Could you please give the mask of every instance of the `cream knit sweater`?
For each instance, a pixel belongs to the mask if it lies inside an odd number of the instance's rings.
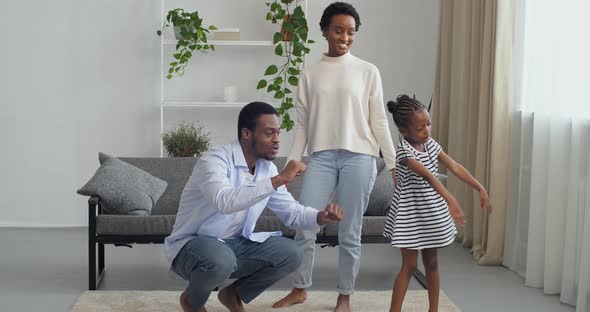
[[[381,78],[378,69],[372,64],[355,57],[349,52],[341,56],[334,57],[323,56],[319,62],[306,66],[300,75],[296,106],[297,120],[294,142],[288,160],[300,160],[306,147],[309,155],[318,151],[337,149],[344,149],[352,152],[366,154],[378,157],[380,147],[388,170],[395,168],[395,153],[384,106]]]

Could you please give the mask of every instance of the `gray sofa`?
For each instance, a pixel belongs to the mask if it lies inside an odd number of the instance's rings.
[[[147,216],[113,215],[105,214],[100,203],[100,198],[94,197],[89,198],[89,290],[95,290],[99,285],[105,269],[105,244],[111,244],[130,247],[134,244],[163,243],[165,237],[171,233],[181,194],[197,160],[196,158],[118,158],[168,182],[166,190],[152,209],[151,215]],[[383,159],[378,159],[377,164],[378,173],[367,211],[363,218],[362,243],[386,243],[387,241],[382,235],[386,214],[393,192],[393,183],[390,172],[385,171]],[[271,231],[282,230],[285,236],[294,237],[295,231],[284,226],[280,221],[270,210],[266,209],[258,221],[255,231]],[[337,225],[328,225],[319,232],[317,243],[329,245],[337,245]],[[297,200],[301,187],[302,178],[298,177],[296,181],[289,183],[288,189]],[[280,157],[274,160],[278,168],[283,168],[286,158]]]

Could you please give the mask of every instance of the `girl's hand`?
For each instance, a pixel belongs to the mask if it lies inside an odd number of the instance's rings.
[[[449,209],[450,214],[455,221],[458,225],[463,226],[465,222],[464,219],[464,215],[462,210],[459,205],[458,201],[454,198],[456,197],[451,197],[451,198],[448,203]]]
[[[490,215],[492,212],[492,205],[490,201],[487,193],[485,189],[482,188],[480,192],[479,191],[480,203],[480,208],[484,209],[485,208]]]

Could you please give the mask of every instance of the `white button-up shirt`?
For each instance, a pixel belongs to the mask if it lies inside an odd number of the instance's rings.
[[[199,159],[182,193],[179,207],[172,233],[165,240],[165,253],[170,265],[186,242],[197,236],[204,236],[220,239],[234,236],[235,230],[231,225],[242,224],[240,235],[253,241],[263,242],[271,236],[281,236],[282,232],[254,232],[255,225],[265,207],[270,208],[286,226],[303,229],[319,229],[317,222],[318,210],[310,207],[304,207],[293,198],[284,185],[275,190],[270,179],[279,173],[273,162],[263,159],[257,159],[255,166],[255,174],[251,176],[239,141],[224,146],[212,148]]]

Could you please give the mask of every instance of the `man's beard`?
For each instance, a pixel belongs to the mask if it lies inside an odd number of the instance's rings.
[[[271,161],[275,158],[268,156],[269,155],[263,153],[259,153],[257,149],[258,145],[258,141],[256,139],[253,135],[251,145],[251,149],[255,152],[258,158],[263,158],[267,160]]]

